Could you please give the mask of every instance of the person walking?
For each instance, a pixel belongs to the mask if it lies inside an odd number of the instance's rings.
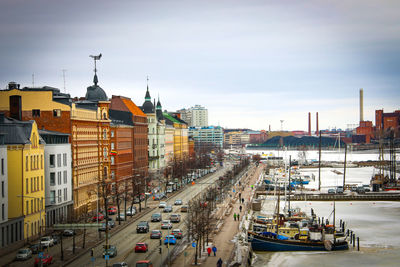
[[[239,191],[239,201],[241,198],[241,193]]]
[[[215,245],[213,245],[212,250],[214,254],[215,257],[216,255],[217,249]]]
[[[212,250],[209,246],[207,249],[208,256],[210,256]]]
[[[219,258],[219,260],[217,262],[217,267],[222,267],[222,264],[223,262],[221,258]]]
[[[240,218],[240,214],[238,212],[237,216],[237,220],[240,221],[239,216]]]
[[[242,205],[244,202],[244,198],[242,198]]]
[[[233,214],[234,220],[235,222],[236,220],[236,215],[237,217],[236,213]]]
[[[242,207],[241,204],[239,208],[241,214],[242,211]]]

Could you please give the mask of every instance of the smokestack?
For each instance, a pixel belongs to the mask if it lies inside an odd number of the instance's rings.
[[[308,115],[308,135],[311,136],[311,112],[309,112]]]
[[[318,137],[319,133],[319,123],[318,112],[316,112],[316,134]]]
[[[361,87],[360,92],[360,122],[363,121],[364,121],[363,114],[363,90]]]

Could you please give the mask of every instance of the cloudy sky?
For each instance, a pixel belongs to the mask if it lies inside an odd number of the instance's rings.
[[[364,118],[374,122],[374,110],[383,108],[387,113],[400,108],[400,1],[363,0],[350,1],[310,0],[306,1],[208,0],[111,1],[107,0],[88,1],[74,0],[63,1],[43,0],[1,0],[0,8],[0,88],[6,88],[9,81],[15,81],[23,86],[31,86],[33,73],[35,86],[53,86],[64,90],[62,69],[66,69],[66,91],[73,96],[84,96],[93,78],[93,62],[88,55],[103,54],[98,66],[99,83],[108,95],[122,95],[131,97],[137,105],[143,104],[148,74],[151,97],[159,96],[164,109],[171,111],[199,104],[209,109],[209,123],[231,128],[238,127],[265,129],[270,125],[273,130],[307,130],[308,112],[312,112],[313,128],[315,123],[315,112],[319,112],[320,128],[344,128],[359,121],[359,88],[364,88]]]

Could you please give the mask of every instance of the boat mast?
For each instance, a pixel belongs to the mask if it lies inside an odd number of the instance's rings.
[[[321,145],[322,141],[321,130],[319,132],[319,138],[320,136],[319,141],[319,176],[318,191],[320,191],[321,187]]]
[[[289,187],[288,202],[288,216],[291,217],[290,204],[291,187],[291,183],[290,185],[291,179],[291,155],[289,155],[289,174],[288,179]]]
[[[344,165],[343,180],[343,192],[345,189],[345,184],[346,174],[346,170],[347,154],[347,145],[345,142],[345,150]]]
[[[278,236],[278,229],[280,221],[279,220],[280,201],[280,186],[278,182],[278,190],[277,195],[278,193],[277,204],[276,220],[276,233]]]

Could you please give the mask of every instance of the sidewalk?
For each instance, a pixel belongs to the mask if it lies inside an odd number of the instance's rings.
[[[229,214],[224,219],[223,225],[218,233],[212,238],[213,242],[209,244],[210,246],[215,245],[217,249],[216,257],[214,257],[212,252],[210,257],[208,257],[206,251],[198,260],[198,264],[205,266],[217,266],[217,262],[220,257],[223,261],[223,267],[230,263],[235,245],[232,241],[239,231],[239,227],[240,221],[247,213],[247,209],[250,205],[249,200],[254,191],[251,187],[256,181],[259,176],[262,166],[256,168],[253,175],[247,177],[243,177],[241,181],[242,186],[241,197],[245,199],[245,203],[241,204],[239,200],[239,192],[236,191],[232,201],[232,208]],[[173,261],[172,266],[189,266],[194,265],[194,249],[190,246]],[[233,217],[233,213],[240,214],[240,218],[235,221]],[[238,209],[242,204],[242,212],[240,213]],[[236,186],[236,190],[239,190],[239,186]],[[252,173],[251,169],[248,174]],[[186,252],[186,258],[184,255]]]

